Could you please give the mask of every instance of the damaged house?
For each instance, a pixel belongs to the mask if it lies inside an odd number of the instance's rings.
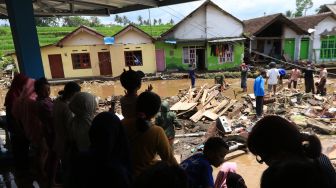
[[[308,49],[306,48],[301,48],[301,53],[306,53],[306,49],[308,52],[308,59],[318,63],[327,62],[332,62],[336,60],[336,17],[334,13],[330,12],[326,12],[318,14],[290,19],[302,29],[311,33],[310,37],[306,37],[309,39],[309,45]]]
[[[243,23],[237,18],[228,13],[211,1],[205,1],[202,5],[192,12],[160,37],[156,43],[156,58],[158,71],[171,70],[187,70],[190,64],[196,64],[197,70],[223,70],[228,68],[237,67],[241,62],[243,57],[244,47],[243,42],[245,39],[243,36]]]
[[[309,39],[301,36],[309,35],[309,33],[297,25],[292,21],[282,14],[278,13],[280,14],[275,14],[252,19],[244,21],[244,34],[249,37],[249,41],[245,43],[246,47],[250,49],[250,52],[252,56],[252,61],[259,62],[268,62],[266,58],[253,52],[253,51],[261,53],[279,59],[285,58],[286,60],[291,61],[301,59],[307,59],[308,57],[307,53],[300,53],[300,48],[302,49],[307,48],[307,45],[309,45]]]

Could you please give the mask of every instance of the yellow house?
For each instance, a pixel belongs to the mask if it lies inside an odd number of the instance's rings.
[[[133,70],[140,70],[146,73],[155,73],[157,69],[156,68],[156,63],[155,48],[154,39],[149,35],[140,29],[133,25],[129,25],[114,35],[115,40],[115,44],[111,46],[110,50],[112,58],[112,65],[113,75],[116,76],[120,75],[124,71],[122,70],[126,68],[131,65]]]
[[[41,47],[41,53],[44,71],[46,79],[65,78],[92,77],[97,76],[111,76],[115,77],[120,75],[126,66],[131,66],[135,70],[141,70],[146,73],[155,73],[156,71],[155,49],[153,39],[146,33],[132,25],[129,25],[115,35],[115,44],[111,45],[104,44],[104,38],[105,36],[90,28],[85,26],[80,26],[72,32],[67,35],[55,44],[45,46]],[[17,64],[16,55],[12,54],[16,64]]]

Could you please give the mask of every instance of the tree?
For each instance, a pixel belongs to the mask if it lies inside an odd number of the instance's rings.
[[[102,25],[98,17],[94,16],[92,16],[92,18],[91,16],[89,20],[90,22],[89,26],[92,27],[101,27],[103,24]]]
[[[129,19],[124,15],[122,18],[122,22],[124,25],[128,25],[126,24],[130,23]]]
[[[88,26],[90,25],[90,21],[89,20],[79,16],[72,16],[70,17],[64,17],[63,20],[63,26],[70,27],[77,27],[81,25],[85,25]]]
[[[139,15],[138,18],[139,25],[143,25],[143,19],[141,15]]]
[[[160,17],[158,20],[158,24],[161,25],[162,25],[162,21]]]
[[[123,22],[123,18],[118,15],[116,15],[115,18],[115,22],[118,24],[122,24]]]
[[[35,22],[36,26],[47,27],[52,27],[59,26],[59,18],[55,17],[35,17]]]
[[[286,17],[292,17],[293,16],[293,12],[291,10],[287,10],[285,13]]]
[[[174,20],[171,18],[168,24],[170,25],[174,25]]]
[[[155,26],[157,24],[157,20],[155,18],[153,21],[153,25]]]
[[[313,4],[312,0],[296,0],[296,10],[294,14],[295,17],[298,17],[303,16],[303,12],[305,16],[307,10],[311,8],[312,8]]]

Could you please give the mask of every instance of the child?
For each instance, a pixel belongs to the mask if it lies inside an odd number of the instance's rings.
[[[136,116],[135,107],[137,96],[137,92],[141,87],[141,80],[144,75],[142,71],[136,71],[132,70],[129,66],[129,71],[124,70],[124,71],[120,76],[120,81],[122,86],[126,89],[125,96],[124,96],[120,99],[120,103],[122,112],[122,115],[126,118],[131,118]]]
[[[222,138],[218,137],[211,137],[206,141],[204,145],[204,149],[203,153],[198,153],[194,155],[183,161],[180,165],[186,172],[188,177],[189,185],[191,187],[209,187],[214,188],[214,182],[212,174],[212,169],[211,165],[218,167],[224,162],[224,158],[229,151],[229,147]]]
[[[249,69],[249,66],[244,63],[242,63],[241,68],[241,87],[243,90],[243,92],[247,92],[247,77]]]
[[[191,85],[193,89],[195,86],[195,81],[196,77],[195,72],[195,64],[189,64],[189,76],[191,80]]]
[[[293,87],[295,90],[297,86],[297,82],[298,78],[301,78],[301,72],[296,66],[293,70],[292,68],[290,79],[288,84],[288,88],[290,89],[293,82]]]
[[[263,69],[262,71],[261,69],[260,74],[255,80],[254,85],[254,93],[256,100],[256,113],[257,117],[260,117],[262,115],[263,109],[264,91],[264,84],[265,82],[263,77],[267,74],[266,73]]]
[[[177,121],[176,114],[173,112],[169,111],[169,105],[167,101],[163,101],[161,105],[161,110],[157,115],[155,119],[155,124],[163,128],[171,146],[173,146],[175,135],[175,127],[181,127],[180,123]]]

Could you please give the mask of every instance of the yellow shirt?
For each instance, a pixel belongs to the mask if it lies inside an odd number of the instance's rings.
[[[140,132],[136,127],[136,118],[130,119],[123,119],[121,123],[125,126],[127,135],[130,142],[131,156],[132,163],[134,170],[134,176],[138,176],[149,167],[155,163],[155,157],[157,153],[163,162],[165,161],[172,165],[177,165],[177,161],[174,157],[172,149],[169,143],[164,131],[161,127],[154,125],[151,126],[148,130],[144,132]]]

